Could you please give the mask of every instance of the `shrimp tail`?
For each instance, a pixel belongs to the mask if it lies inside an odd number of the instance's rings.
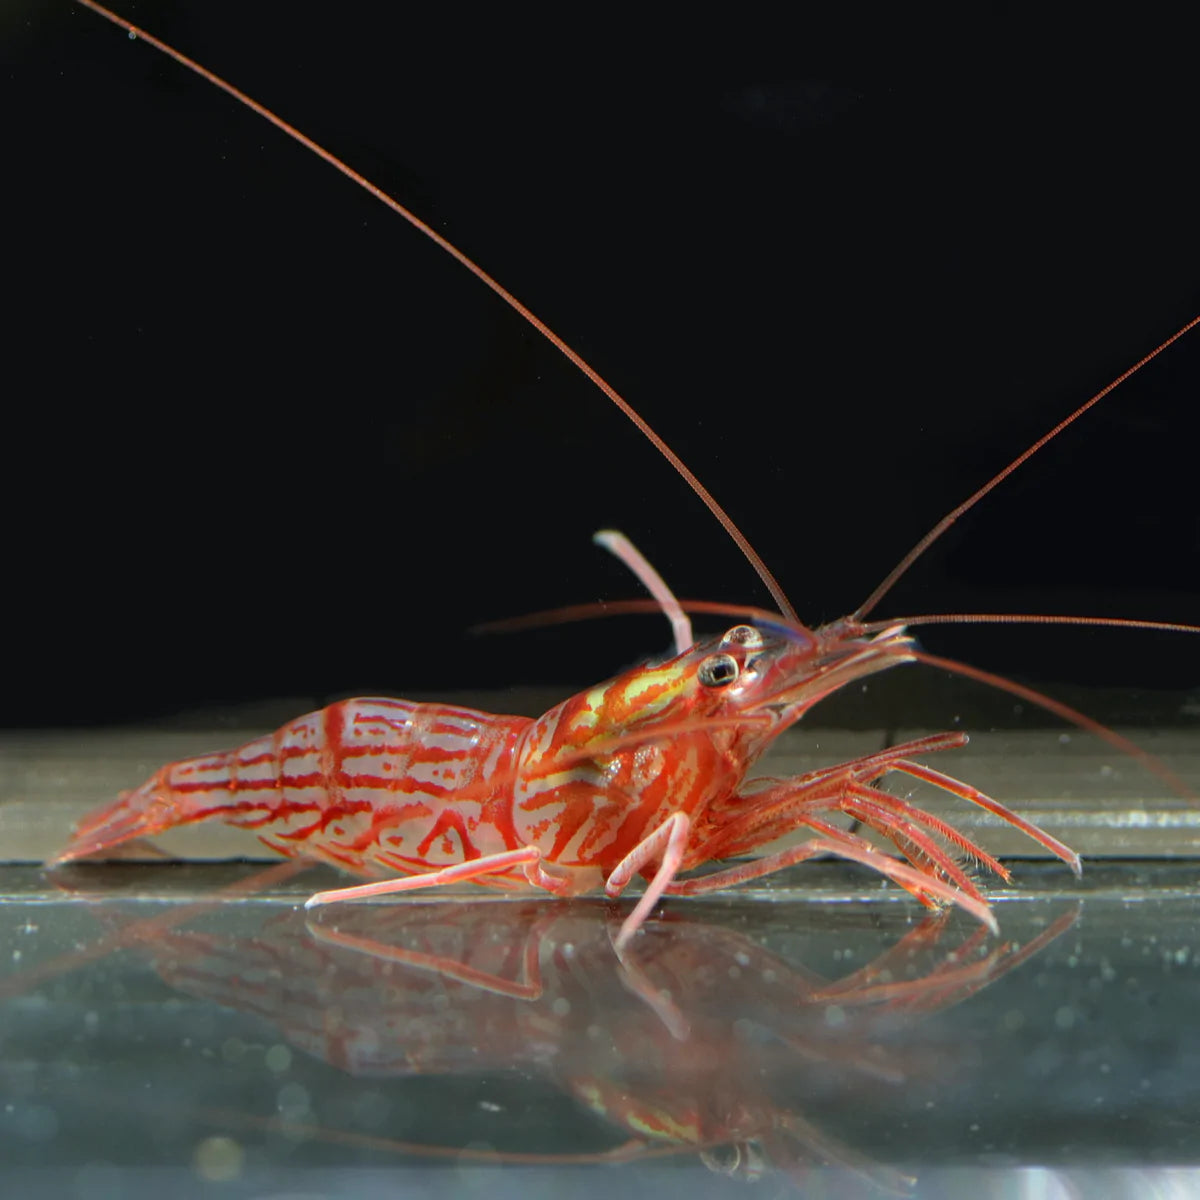
[[[70,842],[56,855],[47,862],[47,866],[56,866],[95,855],[136,838],[153,836],[176,826],[200,819],[209,814],[203,811],[189,812],[182,806],[165,779],[165,768],[136,789],[121,792],[116,801],[92,811],[75,825]]]

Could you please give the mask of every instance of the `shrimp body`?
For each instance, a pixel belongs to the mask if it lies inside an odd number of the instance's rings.
[[[174,763],[82,822],[55,864],[97,854],[129,839],[212,818],[254,831],[266,845],[286,855],[322,860],[361,875],[401,877],[316,897],[317,901],[470,879],[497,887],[539,886],[559,895],[574,895],[602,884],[615,896],[639,873],[652,882],[622,936],[630,936],[663,891],[702,891],[759,875],[823,851],[869,864],[928,902],[954,902],[991,924],[986,903],[938,840],[950,842],[1001,872],[994,859],[933,817],[870,786],[882,775],[909,767],[904,746],[792,780],[747,783],[747,773],[768,745],[819,700],[850,682],[912,659],[912,643],[900,625],[868,636],[841,621],[814,632],[797,627],[770,636],[741,624],[662,663],[637,667],[559,703],[538,719],[382,698],[349,699],[301,717],[235,750]],[[677,875],[712,859],[755,849],[802,825],[819,835],[795,851],[697,880],[676,881]],[[885,856],[828,822],[835,813],[848,813],[891,840],[912,865]],[[1065,858],[1071,852],[1015,817],[1011,818]],[[961,735],[944,735],[920,747],[935,750],[963,743]],[[949,776],[940,785],[966,794]]]

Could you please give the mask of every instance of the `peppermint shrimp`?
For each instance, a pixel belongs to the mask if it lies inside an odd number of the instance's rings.
[[[811,630],[800,625],[778,585],[740,534],[736,535],[784,614],[782,620],[757,611],[720,637],[684,647],[667,663],[633,670],[556,706],[538,720],[491,716],[470,710],[386,700],[349,701],[292,722],[274,736],[237,751],[166,768],[117,807],[86,822],[59,861],[97,852],[124,839],[216,814],[261,829],[272,845],[369,873],[385,869],[417,872],[387,890],[469,878],[501,884],[529,882],[566,895],[603,883],[616,896],[639,873],[652,881],[617,939],[626,944],[660,895],[724,886],[826,851],[867,864],[929,902],[954,902],[991,924],[985,900],[959,864],[963,853],[1003,875],[1003,868],[967,838],[876,786],[889,772],[918,777],[1012,821],[1073,867],[1073,852],[967,785],[916,762],[911,755],[962,745],[961,734],[939,735],[790,780],[747,787],[747,773],[772,739],[826,695],[873,672],[922,658],[901,624],[864,621],[884,587],[849,618]],[[675,876],[710,859],[747,853],[797,825],[814,830],[815,839],[767,860],[690,882]],[[911,865],[887,858],[828,820],[846,812],[892,841]],[[657,441],[731,532],[736,528],[681,463]],[[363,745],[389,775],[360,769],[354,746]],[[380,808],[357,788],[389,797]]]

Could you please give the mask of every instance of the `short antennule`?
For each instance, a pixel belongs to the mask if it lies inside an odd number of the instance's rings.
[[[924,552],[959,519],[1005,479],[1096,404],[1189,331],[1200,323],[1199,314],[1125,371],[1046,433],[938,522],[899,562],[847,620],[858,623],[874,609]]]
[[[593,542],[607,550],[627,566],[647,589],[672,625],[677,654],[683,654],[694,644],[694,638],[690,619],[677,598],[658,572],[625,535],[615,530],[601,530],[593,534]]]

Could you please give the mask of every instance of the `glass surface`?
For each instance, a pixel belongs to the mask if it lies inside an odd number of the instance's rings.
[[[81,1197],[221,1195],[243,1197],[741,1195],[748,1179],[761,1195],[873,1196],[1032,1195],[1187,1194],[1200,1153],[1196,930],[1200,899],[1194,864],[1096,863],[1076,882],[1060,864],[1016,862],[1014,889],[993,891],[1002,935],[995,939],[961,914],[927,915],[903,894],[848,864],[813,864],[751,891],[667,903],[619,960],[610,942],[624,907],[596,901],[494,899],[480,891],[326,909],[308,919],[300,901],[335,876],[294,866],[100,864],[55,872],[5,867],[0,915],[0,1194]]]

